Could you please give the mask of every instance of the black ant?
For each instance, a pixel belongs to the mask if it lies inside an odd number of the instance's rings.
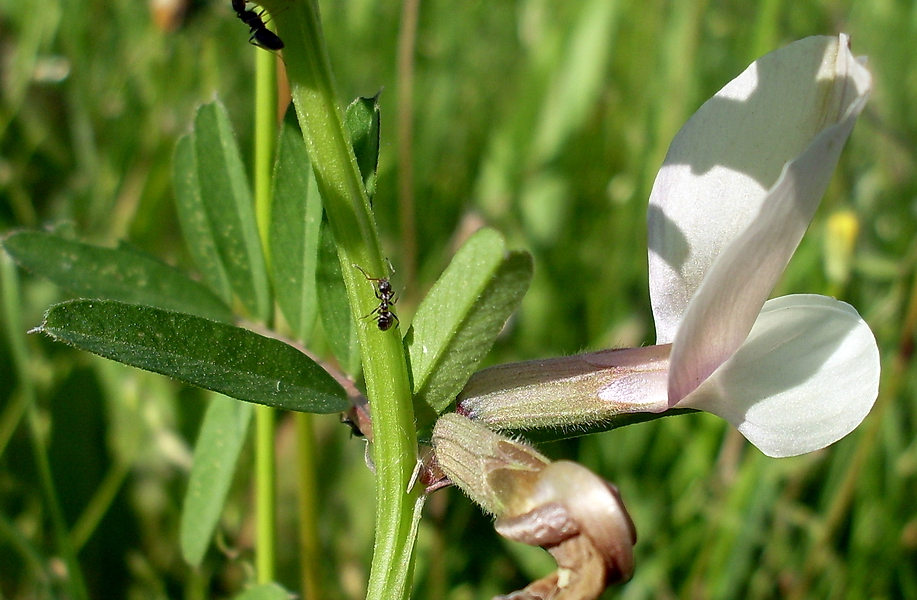
[[[382,331],[386,331],[395,324],[400,322],[397,316],[390,309],[395,303],[397,299],[388,278],[375,278],[368,275],[366,271],[356,264],[352,265],[360,271],[367,280],[373,282],[375,295],[380,302],[379,306],[365,317],[375,316],[378,328]]]
[[[250,28],[251,34],[249,41],[252,44],[269,51],[276,51],[285,47],[284,42],[274,33],[267,28],[265,23],[262,18],[265,13],[263,12],[259,13],[246,8],[246,0],[232,0],[232,7],[241,21]]]

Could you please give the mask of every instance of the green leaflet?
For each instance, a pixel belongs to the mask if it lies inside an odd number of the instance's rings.
[[[213,394],[202,424],[194,450],[194,458],[181,513],[180,538],[182,554],[186,562],[195,568],[200,565],[218,523],[235,471],[238,458],[245,441],[253,409],[252,404]]]
[[[126,246],[115,249],[104,248],[66,239],[55,235],[36,231],[21,231],[12,234],[3,241],[3,246],[19,265],[84,298],[102,298],[184,312],[215,320],[232,322],[232,312],[208,287],[190,279],[187,275],[151,256]]]
[[[271,583],[261,584],[250,587],[241,593],[233,597],[233,600],[288,600],[296,596],[282,587],[278,583]]]
[[[271,305],[269,285],[251,194],[237,145],[224,108],[218,101],[201,106],[197,113],[193,132],[179,141],[176,151],[174,173],[177,206],[187,242],[206,281],[226,300],[227,282],[232,291],[255,319],[266,321],[270,315]]]
[[[492,346],[508,318],[518,306],[530,282],[533,271],[531,256],[524,252],[507,252],[502,236],[494,230],[482,229],[473,235],[457,253],[446,270],[421,303],[404,341],[409,356],[419,427],[429,423],[449,406]]]
[[[273,252],[271,269],[277,302],[297,340],[305,341],[310,334],[318,313],[318,302],[316,290],[316,274],[322,214],[322,204],[302,137],[294,128],[286,126],[281,130],[274,176],[273,205],[270,235]]]
[[[112,301],[78,300],[55,305],[49,309],[41,326],[33,330],[45,333],[57,340],[126,364],[166,375],[182,381],[250,402],[302,412],[331,413],[344,411],[349,405],[345,391],[327,372],[300,351],[275,339],[265,337],[248,330],[182,313]]]
[[[361,97],[354,100],[347,108],[345,114],[345,126],[350,135],[350,142],[354,152],[367,195],[371,200],[375,192],[380,146],[380,110],[377,95],[371,98]]]
[[[345,287],[341,272],[341,267],[330,228],[326,224],[322,226],[318,268],[316,278],[318,289],[318,299],[322,323],[328,345],[344,371],[351,375],[358,374],[360,367],[360,349],[354,320],[350,311]]]

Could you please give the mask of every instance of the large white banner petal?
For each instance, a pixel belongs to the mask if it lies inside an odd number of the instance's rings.
[[[650,290],[659,344],[673,342],[688,304],[715,260],[758,214],[770,188],[774,185],[786,163],[800,155],[821,131],[849,115],[850,106],[869,91],[869,75],[848,49],[846,36],[834,37],[811,37],[795,43],[759,59],[700,108],[675,137],[654,185],[648,210]]]

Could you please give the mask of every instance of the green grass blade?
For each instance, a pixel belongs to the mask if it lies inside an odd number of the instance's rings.
[[[248,330],[182,313],[112,301],[77,300],[55,305],[49,309],[41,326],[33,331],[45,333],[55,339],[119,362],[169,376],[178,380],[254,403],[303,412],[331,413],[344,411],[349,405],[345,391],[327,372],[300,351],[277,340],[265,337]]]
[[[571,135],[585,123],[595,104],[601,96],[615,37],[618,20],[623,10],[621,2],[602,0],[590,0],[581,6],[579,18],[570,35],[561,64],[557,70],[547,92],[535,133],[532,159],[535,165],[540,166],[556,158]]]
[[[218,523],[235,471],[238,458],[245,441],[254,405],[214,394],[204,417],[195,447],[194,458],[182,509],[180,531],[181,552],[186,562],[195,568],[200,565]]]
[[[66,239],[40,231],[21,231],[9,235],[3,242],[3,246],[19,265],[82,297],[110,299],[188,313],[214,320],[229,322],[233,319],[230,309],[206,286],[190,279],[187,275],[151,256],[126,246],[115,249],[104,248]]]
[[[492,346],[506,321],[519,304],[531,280],[533,269],[531,256],[524,252],[507,252],[502,236],[492,229],[482,229],[472,236],[457,253],[446,270],[419,306],[411,328],[405,336],[405,345],[409,354],[415,399],[428,407],[424,412],[425,419],[431,418],[430,409],[438,415],[449,406]]]

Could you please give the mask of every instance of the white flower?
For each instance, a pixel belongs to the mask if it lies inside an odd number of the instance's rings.
[[[725,418],[769,456],[790,456],[822,448],[847,434],[865,418],[878,394],[879,352],[868,326],[850,305],[822,296],[790,296],[765,302],[805,232],[829,182],[843,146],[865,104],[871,85],[870,74],[850,52],[847,36],[807,38],[761,58],[704,105],[676,136],[654,184],[649,211],[650,288],[659,344],[672,343],[667,386],[669,406],[700,408]]]
[[[484,371],[473,378],[459,400],[459,411],[500,428],[586,427],[593,423],[614,422],[620,414],[687,408],[704,410],[724,417],[764,453],[776,457],[797,455],[822,448],[845,436],[865,418],[878,395],[879,351],[868,325],[849,304],[817,295],[795,295],[766,301],[807,228],[829,182],[843,146],[867,100],[872,78],[861,62],[850,53],[847,36],[806,38],[759,59],[700,108],[675,137],[651,193],[649,211],[650,292],[659,345],[649,348],[617,350],[497,367],[509,385]],[[505,419],[500,404],[515,409],[517,416]]]

